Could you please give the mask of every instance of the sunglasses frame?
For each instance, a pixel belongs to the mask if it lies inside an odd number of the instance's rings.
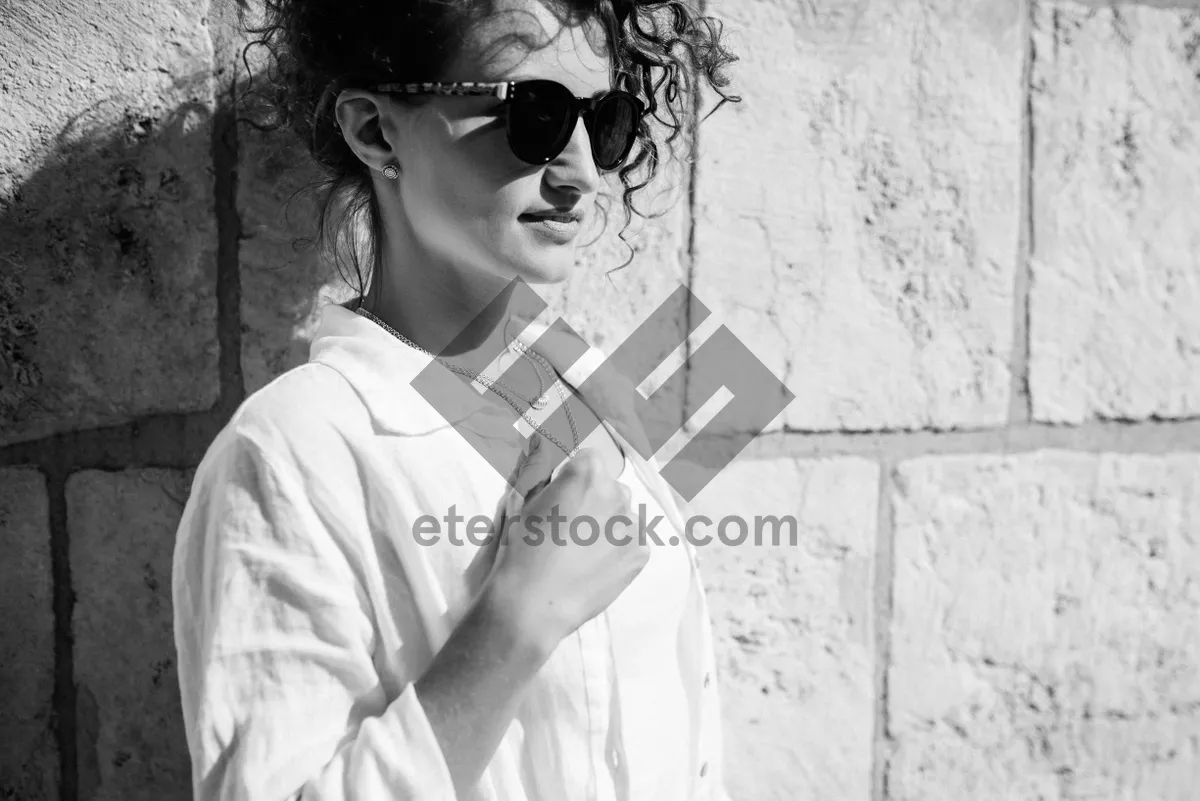
[[[602,171],[613,171],[622,165],[628,156],[636,139],[637,131],[646,112],[646,106],[640,98],[624,90],[610,90],[592,98],[582,98],[573,95],[568,88],[557,82],[549,79],[532,79],[520,81],[500,82],[434,82],[412,83],[383,83],[375,85],[372,90],[383,94],[458,96],[492,96],[501,101],[501,105],[511,104],[519,86],[524,84],[539,83],[552,84],[559,87],[571,99],[570,116],[568,131],[572,132],[582,115],[589,130],[593,160]],[[612,166],[600,167],[595,138],[592,134],[589,119],[599,104],[614,95],[619,95],[634,103],[636,122],[633,133],[619,158]],[[546,164],[558,156],[570,141],[570,132],[556,152],[538,161],[531,161],[519,156],[521,160],[531,164]],[[515,153],[510,115],[505,127],[510,149]]]

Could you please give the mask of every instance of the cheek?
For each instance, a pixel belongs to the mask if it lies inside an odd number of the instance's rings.
[[[448,122],[441,118],[425,131],[427,135],[418,152],[428,155],[416,158],[405,198],[407,213],[419,239],[429,248],[469,262],[506,261],[514,257],[522,260],[528,243],[517,217],[529,208],[538,204],[542,171],[517,160],[508,147],[503,127],[495,125],[495,120]]]
[[[514,250],[523,248],[518,217],[531,203],[521,198],[537,197],[536,187],[527,187],[528,176],[516,180],[494,175],[494,167],[459,157],[454,159],[430,160],[415,178],[412,191],[405,199],[409,217],[417,237],[428,248],[467,263],[483,265],[497,260],[506,261]]]
[[[495,127],[493,122],[447,122],[442,120],[428,143],[428,157],[420,162],[422,191],[442,213],[456,217],[463,221],[509,217],[513,218],[523,210],[516,203],[518,188],[522,181],[522,166],[508,150],[503,129]]]
[[[440,170],[426,187],[427,205],[419,212],[422,217],[437,215],[439,227],[457,231],[464,235],[494,237],[501,234],[506,228],[516,225],[516,218],[522,211],[512,184],[499,184],[472,170],[451,171]]]

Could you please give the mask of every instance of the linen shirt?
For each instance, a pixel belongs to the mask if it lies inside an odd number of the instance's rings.
[[[470,606],[488,568],[472,544],[421,546],[412,535],[417,518],[453,509],[466,521],[480,514],[494,521],[520,507],[521,498],[453,425],[496,408],[487,400],[459,393],[460,407],[432,406],[411,384],[431,360],[346,308],[326,305],[306,363],[287,372],[248,398],[213,442],[198,468],[178,530],[173,567],[174,628],[185,729],[192,763],[193,796],[199,800],[454,799],[453,782],[414,685]],[[686,543],[687,576],[675,650],[688,736],[682,757],[688,782],[683,797],[705,801],[723,800],[720,718],[709,616],[693,549]],[[535,690],[510,726],[479,784],[477,797],[491,801],[549,801],[528,767],[535,739],[566,744],[579,735],[537,701]],[[605,420],[627,457],[623,478],[646,492],[677,532],[683,527],[677,498],[649,463]],[[619,668],[601,616],[580,628],[584,659],[601,690]],[[561,373],[568,384],[577,387],[605,356],[591,348]],[[630,756],[620,741],[597,756],[592,767],[619,772]],[[544,347],[551,329],[532,324],[519,339]]]

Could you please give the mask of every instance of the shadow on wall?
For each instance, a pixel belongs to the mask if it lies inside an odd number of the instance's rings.
[[[0,445],[157,414],[206,411],[216,403],[221,389],[217,363],[221,344],[238,345],[247,389],[251,391],[307,355],[293,334],[311,326],[317,292],[329,282],[311,251],[297,252],[292,240],[311,233],[312,205],[299,200],[284,210],[295,191],[316,177],[302,149],[282,144],[287,137],[260,132],[248,120],[259,118],[251,110],[232,133],[232,114],[215,110],[210,76],[176,82],[168,92],[100,98],[78,113],[30,159],[41,161],[35,172],[23,178],[19,154],[0,154]],[[230,306],[218,324],[218,275],[223,269],[222,290]]]
[[[216,107],[210,75],[174,82],[168,91],[94,98],[65,125],[25,152],[0,152],[0,446],[165,414],[208,412],[223,389],[218,363],[220,346],[237,347],[231,361],[245,373],[225,371],[235,398],[306,358],[308,346],[295,335],[310,326],[321,291],[330,281],[311,251],[297,252],[292,240],[311,233],[312,206],[299,200],[285,213],[289,197],[316,177],[302,151]],[[40,667],[54,659],[0,660],[0,686],[37,688],[34,713],[0,713],[0,798],[58,799],[60,783],[77,786],[79,798],[190,798],[190,769],[182,722],[172,631],[170,572],[175,530],[191,478],[183,471],[131,469],[120,473],[81,471],[68,479],[66,527],[71,543],[75,709],[49,710],[55,680]],[[51,719],[77,753],[60,776]],[[0,625],[0,652],[20,653],[28,647],[19,631]],[[182,443],[167,443],[153,453],[186,454]],[[134,446],[135,463],[155,462]],[[122,435],[138,442],[134,425]]]

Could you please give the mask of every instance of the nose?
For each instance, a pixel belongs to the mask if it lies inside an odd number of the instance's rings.
[[[571,138],[564,150],[547,165],[546,180],[554,187],[562,191],[583,196],[598,193],[601,187],[601,177],[593,157],[590,139],[584,122],[581,117],[577,122]]]

